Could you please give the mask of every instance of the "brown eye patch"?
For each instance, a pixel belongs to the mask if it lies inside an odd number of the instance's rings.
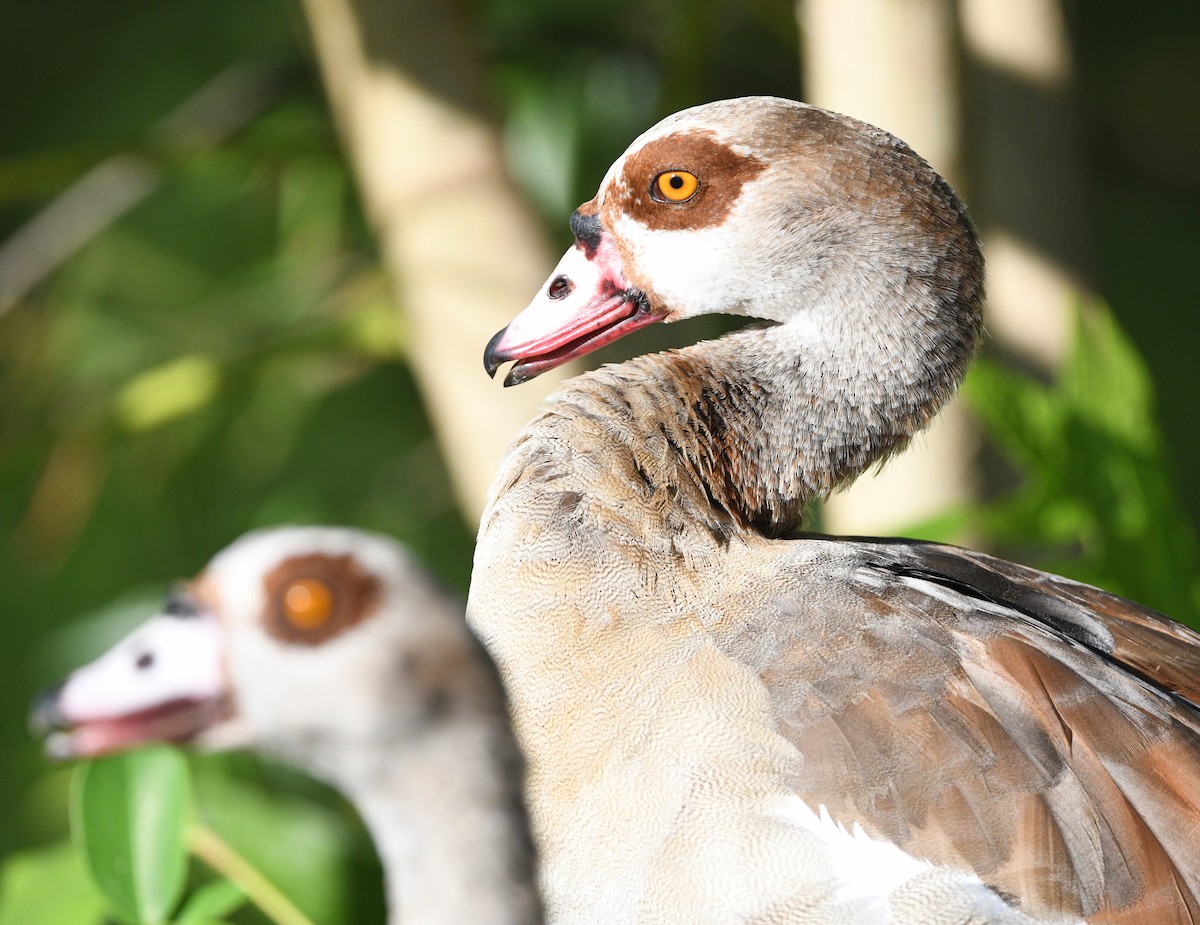
[[[707,130],[691,129],[650,141],[627,157],[622,170],[604,197],[604,209],[627,214],[653,230],[676,230],[713,227],[721,224],[738,198],[744,185],[764,170],[767,164],[752,155],[738,153]],[[660,178],[674,175],[693,178],[697,185],[688,189],[681,201],[674,198],[669,187],[665,191],[656,186]],[[683,180],[689,187],[693,180]]]
[[[268,634],[287,643],[311,646],[318,645],[360,622],[372,613],[378,602],[380,587],[378,579],[364,570],[353,557],[313,554],[286,559],[263,578],[266,602],[265,625]]]

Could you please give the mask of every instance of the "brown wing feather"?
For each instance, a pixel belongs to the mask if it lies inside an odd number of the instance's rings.
[[[779,730],[803,755],[793,786],[813,806],[824,804],[834,818],[895,842],[915,856],[970,869],[1033,915],[1077,916],[1104,923],[1200,923],[1200,724],[1196,707],[1175,694],[1194,697],[1197,681],[1186,673],[1200,663],[1200,637],[1155,613],[1095,589],[949,546],[792,540],[802,557],[788,556],[769,597],[752,591],[757,614],[721,646],[757,671],[776,702]]]
[[[1200,634],[1156,611],[1101,589],[984,554],[955,547],[902,541],[871,541],[869,545],[880,553],[893,555],[896,566],[923,564],[945,579],[964,582],[973,588],[1017,608],[1025,609],[1078,641],[1091,642],[1085,637],[1099,626],[1110,638],[1106,653],[1129,670],[1200,705]]]

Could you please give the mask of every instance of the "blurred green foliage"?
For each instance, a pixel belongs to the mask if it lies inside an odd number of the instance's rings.
[[[69,842],[62,842],[53,846],[8,856],[0,874],[0,925],[98,925],[104,918],[105,901],[84,868],[82,860]]]
[[[276,778],[266,787],[252,785],[227,762],[245,763],[246,756],[194,758],[190,764],[184,753],[166,746],[153,746],[79,764],[72,777],[71,843],[11,857],[0,876],[0,924],[94,925],[110,917],[128,925],[215,925],[244,910],[237,920],[267,921],[276,925],[311,925],[315,922],[383,920],[384,912],[378,865],[343,812],[300,795],[315,785],[298,776],[293,787]]]
[[[175,925],[219,925],[219,922],[245,904],[246,898],[245,892],[230,880],[215,880],[201,886],[189,897],[183,907],[175,918]]]
[[[992,501],[954,510],[903,531],[910,535],[947,542],[969,533],[1012,559],[1075,578],[1142,602],[1193,626],[1200,626],[1200,543],[1195,526],[1184,509],[1156,415],[1153,387],[1146,364],[1107,308],[1091,304],[1076,311],[1076,329],[1070,354],[1053,383],[986,357],[976,360],[961,391],[1005,471],[1002,477],[1013,486]]]
[[[1054,384],[1045,384],[986,359],[976,364],[964,388],[968,403],[980,418],[987,434],[1020,475],[1020,485],[1002,500],[979,511],[974,520],[997,545],[1012,550],[1014,556],[1140,601],[1195,626],[1200,626],[1200,546],[1194,526],[1183,509],[1156,418],[1153,390],[1145,363],[1107,310],[1092,305],[1079,312],[1073,351]]]
[[[6,646],[0,647],[0,791],[5,794],[0,853],[51,842],[66,832],[66,772],[49,768],[23,723],[31,695],[149,614],[168,581],[194,573],[214,552],[251,527],[286,521],[351,523],[402,538],[452,585],[465,589],[472,532],[455,509],[404,354],[404,330],[382,276],[301,37],[297,9],[285,4],[207,3],[49,6],[13,10],[0,44],[6,71],[25,68],[20,101],[15,81],[2,82],[9,127],[0,157],[0,242],[51,202],[61,202],[85,174],[122,157],[150,187],[0,316],[0,573]],[[382,921],[380,874],[368,838],[343,801],[302,777],[246,758],[197,762],[200,806],[214,805],[212,827],[247,857],[254,858],[322,923]],[[76,878],[72,855],[51,850],[3,867],[0,921],[97,921],[98,899]],[[247,117],[222,139],[177,132],[165,118],[204,88]],[[64,881],[51,910],[33,896],[38,870]],[[62,34],[63,44],[32,42],[40,30]],[[237,922],[262,921],[252,908],[236,915]]]
[[[126,196],[40,283],[0,309],[0,581],[5,645],[0,647],[0,788],[5,797],[0,853],[22,852],[0,872],[0,924],[97,922],[101,903],[72,851],[46,847],[65,833],[67,771],[48,768],[23,723],[32,692],[90,657],[152,609],[167,581],[190,573],[247,528],[286,521],[345,522],[398,536],[453,586],[465,590],[473,530],[456,511],[406,359],[403,317],[393,305],[318,85],[299,8],[286,0],[50,1],[6,7],[0,38],[0,250],[33,218],[99,168],[124,176]],[[1195,85],[1200,51],[1200,7],[1128,16],[1122,4],[1087,4],[1071,10],[1085,127],[1092,140],[1100,288],[1151,361],[1167,444],[1151,421],[1151,388],[1127,349],[1103,322],[1085,330],[1080,353],[1060,383],[1043,385],[988,365],[973,373],[968,392],[1020,480],[1014,494],[982,512],[977,524],[1023,560],[1097,582],[1180,615],[1197,615],[1195,530],[1200,482],[1184,480],[1180,502],[1164,473],[1200,465],[1190,328],[1197,295],[1192,263],[1200,231],[1199,119],[1180,117],[1181,92]],[[800,95],[793,5],[775,0],[560,3],[480,0],[470,10],[478,26],[513,174],[556,233],[629,139],[663,113],[701,100],[747,93]],[[240,755],[191,758],[198,805],[210,826],[322,924],[382,921],[379,870],[361,826],[338,797],[296,773]],[[52,897],[34,895],[46,876],[61,878]],[[85,217],[105,205],[80,195]],[[248,908],[235,921],[262,921]]]

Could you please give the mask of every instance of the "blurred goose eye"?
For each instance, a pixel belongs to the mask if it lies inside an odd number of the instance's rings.
[[[291,582],[284,588],[280,602],[282,615],[291,626],[300,631],[309,631],[317,629],[325,625],[333,613],[333,595],[329,585],[318,579],[307,578]]]
[[[683,170],[670,170],[659,174],[652,183],[651,190],[652,195],[656,200],[677,203],[685,202],[695,194],[699,185],[699,180],[694,174]]]
[[[264,629],[270,635],[287,644],[316,647],[359,624],[375,612],[382,590],[378,577],[365,569],[352,555],[332,555],[315,553],[287,558],[263,577],[265,611],[262,615]]]

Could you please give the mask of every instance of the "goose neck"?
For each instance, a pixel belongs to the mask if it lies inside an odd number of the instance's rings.
[[[401,745],[379,749],[373,759],[364,760],[341,781],[341,787],[358,808],[378,850],[385,872],[390,922],[411,925],[438,925],[445,922],[471,922],[498,925],[537,925],[542,921],[534,883],[532,849],[521,799],[521,765],[504,716],[478,715],[445,722],[405,739]]]
[[[807,506],[893,454],[930,421],[961,380],[978,340],[978,318],[954,327],[911,313],[900,324],[870,325],[846,312],[838,324],[817,328],[802,317],[786,323],[746,329],[715,340],[605,368],[569,383],[551,405],[552,417],[574,417],[581,439],[594,442],[600,418],[605,442],[616,441],[633,462],[623,493],[658,499],[652,507],[675,506],[679,522],[671,527],[702,524],[711,532],[743,529],[774,537],[797,529]],[[611,493],[611,469],[603,484]]]

